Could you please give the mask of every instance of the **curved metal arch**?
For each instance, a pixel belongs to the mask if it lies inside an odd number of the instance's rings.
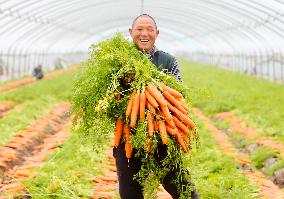
[[[247,10],[245,11],[242,9],[234,7],[227,3],[222,3],[225,1],[223,0],[218,0],[220,1],[209,2],[214,5],[218,5],[226,9],[228,9],[235,12],[241,14],[239,15],[244,15],[248,17],[249,18],[253,19],[254,21],[258,21],[257,20],[259,16],[255,15],[254,13],[250,12]],[[279,31],[271,31],[278,35],[282,38],[284,37],[283,33],[279,27],[272,24],[267,24],[270,25],[274,28],[279,29]],[[211,0],[205,0],[204,1],[208,2]],[[268,28],[269,31],[270,29],[270,31],[273,29]],[[252,9],[251,6],[250,8]]]
[[[72,14],[74,15],[73,11]]]
[[[61,33],[60,31],[59,34]],[[29,30],[28,32],[30,32]],[[55,29],[54,28],[54,30],[55,30]],[[24,35],[24,37],[25,37],[25,36]]]
[[[237,12],[243,15],[244,14],[245,16],[249,16],[251,18],[248,14],[250,12],[247,12],[243,13],[243,10],[238,8],[238,11]],[[281,37],[277,31],[274,31],[269,28],[266,27],[267,30],[274,33],[275,34]],[[253,17],[253,20],[256,21],[257,21],[256,18],[257,20],[257,15],[256,15],[252,13]],[[265,36],[265,40],[268,45],[269,43],[269,46],[271,46],[269,40],[268,42]],[[236,26],[234,26],[229,29],[231,30],[236,29]],[[253,29],[249,26],[245,27],[248,29]],[[230,6],[232,5],[228,5],[226,6]],[[233,10],[236,8],[232,8]],[[221,1],[217,2],[220,3],[220,2]],[[223,4],[222,6],[224,7]]]
[[[22,38],[23,36],[24,35],[20,36],[18,40]],[[22,28],[24,26],[26,26],[26,24],[22,24]],[[15,26],[14,27],[18,29],[20,27]],[[31,30],[29,31],[28,29],[27,32],[33,31]],[[38,28],[38,26],[35,27]],[[25,33],[24,36],[25,38]],[[8,23],[9,23],[9,22],[8,21]],[[34,29],[35,29],[35,28],[34,27]],[[54,29],[53,28],[53,30],[54,30]],[[16,39],[16,41],[17,41],[17,40]]]
[[[226,7],[227,11],[228,10],[228,6],[230,11],[238,13],[240,15],[244,15],[250,19],[254,20],[255,22],[257,18],[258,17],[254,15],[253,17],[247,14],[247,12],[243,13],[245,12],[242,12],[242,10],[237,8],[237,12],[236,9],[236,8],[231,6],[227,4],[225,5],[227,6],[221,5],[222,7]],[[198,4],[202,3],[200,4],[206,4],[207,7],[208,5],[206,3],[202,2],[198,1],[200,2],[195,1],[194,3]],[[239,28],[240,27],[245,27],[243,23],[240,22]],[[220,1],[218,1],[218,4],[214,2],[212,3],[213,2],[209,2],[213,4],[213,5],[217,4],[218,6],[220,3]],[[232,26],[231,29],[234,28],[238,28],[238,26]],[[272,30],[270,29],[269,29],[270,31]],[[228,15],[227,16],[228,18]]]
[[[251,39],[255,40],[256,38],[257,40],[254,42],[253,43],[257,44],[259,42],[258,39],[265,39],[264,38],[264,37],[253,30],[248,30],[246,31],[241,29],[241,30],[235,32],[235,33],[231,31],[230,34],[241,37],[241,38],[246,39],[250,41],[251,41]],[[201,26],[198,24],[205,24],[205,26],[210,27],[210,23],[208,24],[206,24],[206,20],[204,22],[203,16],[198,14],[199,13],[194,13],[190,18],[199,16],[198,17],[200,18],[198,20],[194,20],[192,21],[197,21],[201,22],[199,23],[198,22],[197,27]],[[209,17],[213,19],[213,21],[217,21],[216,20],[213,15]],[[226,37],[228,33],[219,32],[222,34]],[[179,14],[180,17],[183,14]],[[257,36],[259,38],[257,39],[256,36]],[[179,13],[175,13],[175,15],[177,14]],[[193,36],[193,38],[197,38],[195,37]],[[225,23],[226,21],[222,22]],[[219,19],[218,19],[219,21],[221,20]],[[194,26],[196,26],[195,23]],[[172,11],[167,11],[170,12]],[[231,37],[230,35],[229,37]]]
[[[212,26],[214,29],[214,25],[213,27],[210,22],[208,22],[204,19],[202,15],[201,16],[198,12],[196,13],[194,12],[193,14],[192,12],[190,16],[185,15],[182,13],[179,14],[179,16],[188,17],[191,19],[193,18],[197,18],[197,20],[191,20],[194,21],[189,23],[194,23],[192,24],[194,25],[192,26],[197,28],[201,26],[200,24],[204,24],[204,26],[208,27]],[[244,38],[250,39],[255,37],[255,35],[260,38],[263,39],[265,38],[257,32],[253,30],[249,30],[247,31],[243,30],[239,30],[237,34],[236,32],[235,34],[240,36]],[[219,20],[220,22],[221,20],[213,15],[208,15],[208,17],[212,18],[213,21]],[[178,13],[178,11],[172,10],[171,10],[166,13],[172,13],[176,16]],[[158,10],[159,9],[164,8],[161,6],[159,6]],[[178,21],[182,21],[183,20],[179,18]],[[220,23],[220,24],[224,24],[226,21],[222,22],[224,23]],[[228,35],[226,34],[228,33],[224,33],[224,36]],[[194,34],[193,33],[192,37],[195,38]],[[198,21],[199,22],[195,23],[192,22]],[[231,21],[233,20],[235,19],[231,19]],[[221,31],[220,33],[222,33]]]
[[[275,16],[265,10],[268,10],[270,10],[270,11],[275,13],[276,12],[269,7],[270,6],[265,6],[262,4],[253,0],[249,1],[251,2],[244,1],[246,2],[241,2],[240,0],[236,0],[236,2],[240,2],[247,7],[250,8],[252,7],[249,3],[251,3],[258,6],[267,9],[261,9],[256,6],[254,6],[253,5],[253,9],[258,11],[260,13],[264,13],[269,17],[275,18],[273,17]],[[267,23],[272,26],[276,27],[281,32],[275,31],[271,30],[273,29],[267,28],[265,28],[269,30],[269,32],[272,32],[277,35],[281,38],[283,39],[284,35],[283,32],[284,32],[282,28],[278,26],[274,25],[270,23],[269,24],[267,20],[264,20],[263,23],[260,23],[256,26],[260,26],[261,24],[265,27],[266,27],[265,24],[267,24]],[[271,48],[267,49],[268,52],[271,51],[273,52],[274,51],[274,47],[272,43],[268,41],[266,42],[270,47]],[[282,23],[283,25],[283,21],[282,20],[278,20]]]
[[[78,16],[74,14],[76,12],[72,12],[72,16],[76,18]],[[66,15],[66,13],[63,14],[65,18],[67,18]],[[80,12],[79,15],[81,14]],[[69,18],[68,20],[70,20]],[[59,16],[59,18],[60,18],[60,17]],[[72,21],[73,23],[73,20]]]
[[[63,13],[61,10],[60,15],[59,17],[58,13],[53,14],[48,16],[49,17],[53,17],[59,19],[60,19],[61,23],[69,23],[71,20],[73,25],[74,24],[74,20],[72,19],[70,19],[66,16],[68,15],[65,14],[68,13],[72,12],[71,18],[72,17],[76,16],[75,17],[80,19],[81,21],[81,23],[78,23],[78,25],[82,26],[82,22],[83,21],[84,21],[84,23],[89,24],[87,23],[83,20],[82,19],[82,12],[81,14],[82,8],[80,11],[78,14],[78,15],[75,16],[74,12],[79,10],[77,9],[76,9],[72,11],[68,10],[67,11],[66,9],[66,13],[64,11]],[[92,8],[92,6],[96,7],[101,6],[108,6],[105,4],[100,3],[96,3],[91,6],[89,5],[84,5],[84,8]],[[114,4],[114,2],[112,1],[104,1],[110,4]],[[69,20],[65,20],[67,19],[68,18],[68,19]],[[115,2],[118,3],[120,2]],[[127,3],[126,1],[125,3]]]
[[[84,7],[90,7],[90,5],[97,6],[102,5],[106,5],[106,3],[111,3],[113,4],[114,2],[110,0],[107,0],[103,2],[89,2],[86,5],[81,3],[82,2],[78,0],[75,0],[71,1],[65,1],[70,5],[61,5],[62,3],[60,5],[60,6],[55,5],[49,6],[52,8],[48,9],[42,9],[40,12],[45,14],[45,17],[48,18],[49,21],[53,21],[50,18],[50,17],[58,19],[66,19],[68,14],[72,13],[72,17],[74,15],[75,11],[78,11],[80,15],[78,16],[82,15],[81,11],[79,8],[81,7],[75,7],[74,5],[75,3],[83,6]],[[63,8],[59,7],[61,6],[65,6]],[[66,22],[73,22],[70,20]],[[57,5],[59,3],[58,1]],[[50,12],[51,11],[53,12]]]
[[[54,27],[53,31],[56,30]],[[28,31],[26,32],[30,32],[32,31]],[[62,28],[61,26],[60,29]],[[18,28],[17,26],[16,28]],[[83,33],[85,33],[84,31]],[[21,36],[20,38],[22,38]],[[65,29],[66,29],[66,28],[65,27]],[[73,29],[73,31],[74,31],[74,30]]]
[[[69,30],[70,32],[70,30],[76,32],[83,32],[81,31],[76,30],[68,28],[67,28],[61,25],[55,24],[53,22],[53,24],[49,22],[48,23],[44,22],[46,23],[40,23],[43,24],[51,24],[55,26],[57,26],[63,29]],[[7,33],[11,32],[15,32],[13,31],[6,31]],[[27,18],[25,18],[25,20],[30,20]],[[41,22],[35,21],[39,23]],[[13,26],[16,28],[18,27]],[[48,21],[48,19],[45,20]]]
[[[252,30],[248,30],[248,31],[253,32],[254,35],[259,35],[259,36],[261,35],[256,33],[258,32]],[[246,31],[246,29],[242,29],[242,31]],[[265,38],[261,36],[262,40],[263,39]],[[241,32],[241,31],[240,30],[240,32]],[[253,38],[253,37],[252,36],[252,38]]]
[[[112,24],[110,23],[106,23],[102,25],[101,29],[95,29],[97,30],[92,33],[95,34],[99,33],[104,30],[109,29],[114,29],[112,28],[116,26],[112,25],[115,24],[119,23],[119,21],[123,21],[120,23],[122,23],[121,27],[124,23],[126,27],[127,26],[130,26],[130,24],[127,24],[124,22],[129,21],[124,18],[120,18],[115,21],[109,21],[114,23]],[[169,21],[173,21],[172,24],[176,24],[176,20],[175,22],[172,18],[167,18],[164,20]],[[183,27],[182,25],[180,29],[184,31],[183,34],[185,35],[189,35],[189,33],[183,29],[184,25]],[[86,40],[89,38],[85,38],[82,40]],[[200,40],[199,43],[202,43]],[[82,42],[84,41],[79,41]],[[180,30],[179,32],[181,32]],[[107,26],[109,27],[106,27]]]
[[[277,13],[277,15],[281,15],[279,14],[281,13],[277,12],[270,7],[268,6],[266,6],[256,1],[252,0],[250,1],[252,2],[256,5],[265,9],[268,10],[273,13]],[[274,20],[271,21],[273,21],[277,18],[278,21],[282,24],[284,24],[284,21],[279,17],[275,17],[275,15],[269,14],[268,18],[269,17]],[[269,13],[264,10],[259,8],[257,9],[258,11],[263,13],[264,11],[267,15]],[[270,50],[272,51],[273,54],[274,48],[275,48],[273,44],[270,45],[272,45]],[[284,28],[283,30],[280,26],[277,26],[282,33],[284,32]],[[267,17],[267,19],[264,22],[264,24],[266,24],[270,22]],[[249,6],[248,2],[245,2],[245,4]],[[280,38],[283,39],[283,37]]]

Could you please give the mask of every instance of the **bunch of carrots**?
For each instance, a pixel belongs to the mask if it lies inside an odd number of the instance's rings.
[[[147,151],[150,151],[151,145],[150,141],[155,132],[159,132],[163,145],[168,143],[169,135],[177,141],[184,152],[188,153],[190,146],[190,138],[191,130],[196,128],[195,124],[188,115],[189,109],[182,94],[174,89],[167,86],[163,83],[159,82],[156,87],[151,83],[147,85],[145,90],[141,91],[133,91],[130,96],[126,110],[126,122],[121,118],[117,119],[115,130],[114,146],[118,147],[123,135],[125,139],[125,145],[126,157],[129,159],[132,155],[132,147],[130,142],[131,138],[131,129],[135,127],[139,116],[141,121],[147,120],[148,128],[147,133],[148,139],[147,143],[145,143]]]

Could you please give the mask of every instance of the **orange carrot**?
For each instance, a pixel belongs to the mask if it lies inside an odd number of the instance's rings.
[[[188,149],[185,144],[183,138],[182,140],[182,135],[179,133],[177,133],[176,136],[176,138],[181,147],[186,154],[188,151]]]
[[[132,154],[132,147],[130,143],[126,142],[125,145],[126,156],[129,160],[131,158]]]
[[[151,113],[155,114],[156,112],[156,111],[153,105],[148,101],[146,103],[147,108],[149,109]]]
[[[181,98],[177,99],[180,103],[183,108],[188,111],[189,111],[189,108],[184,98]]]
[[[173,114],[177,117],[177,119],[183,123],[188,127],[193,129],[194,128],[196,127],[195,123],[186,115],[180,112],[179,114],[175,114],[177,113]]]
[[[117,119],[116,123],[115,134],[114,142],[114,146],[117,147],[119,146],[123,131],[124,122],[123,119],[119,119],[121,118]]]
[[[126,141],[130,141],[131,135],[131,129],[129,125],[125,124],[123,128],[123,133],[126,139]]]
[[[177,117],[173,116],[173,120],[177,128],[178,128],[188,136],[190,136],[190,130],[186,127],[185,123],[184,125],[181,121],[179,121]]]
[[[158,120],[158,125],[161,136],[162,142],[163,144],[167,144],[168,142],[166,127],[165,122],[162,120]]]
[[[147,140],[145,144],[145,148],[147,152],[150,152],[151,148],[151,143],[150,139],[147,139]]]
[[[185,114],[181,114],[182,121],[181,119],[181,121],[189,127],[192,128],[192,129],[196,127],[195,123],[193,122],[191,118],[190,118],[186,115]]]
[[[180,114],[181,113],[177,108],[172,105],[171,104],[170,102],[166,101],[167,102],[167,106],[170,111],[175,114]]]
[[[166,130],[168,134],[175,136],[177,133],[178,132],[176,128],[171,128],[167,123],[166,126]]]
[[[127,107],[126,112],[126,116],[127,118],[130,117],[131,112],[133,103],[133,97],[135,93],[134,91],[133,91],[130,96],[130,97]]]
[[[182,106],[179,101],[172,96],[170,92],[166,91],[164,91],[163,94],[164,97],[174,106],[183,113],[186,114],[188,114],[188,110],[187,112]]]
[[[157,102],[153,96],[146,90],[145,89],[145,94],[147,99],[150,104],[151,104],[156,108],[159,106]]]
[[[146,96],[144,91],[142,91],[140,95],[140,111],[139,109],[140,116],[140,120],[143,121],[145,120],[145,112],[146,100]]]
[[[130,126],[132,128],[134,128],[136,124],[139,110],[140,106],[140,94],[138,91],[133,97],[132,112],[131,110]]]
[[[125,138],[125,146],[126,156],[128,159],[131,158],[132,154],[132,147],[130,142],[131,138],[131,130],[130,126],[129,126],[126,124],[125,123],[123,130],[123,131]]]
[[[165,118],[169,120],[172,120],[173,119],[168,107],[166,106],[162,106],[161,109],[164,114]]]
[[[172,106],[168,101],[167,104],[167,105],[170,111],[172,111],[177,118],[179,120],[185,124],[187,126],[191,128],[195,128],[196,126],[192,120],[186,115],[184,114],[176,108]]]
[[[154,120],[154,129],[155,131],[159,131],[159,129],[158,124],[156,120]]]
[[[181,98],[184,96],[182,94],[174,89],[169,87],[164,84],[165,83],[160,82],[159,84],[163,89],[164,91],[168,91],[169,92],[176,98]]]
[[[155,128],[154,125],[155,125],[154,122],[155,122],[154,119],[154,115],[150,112],[149,112],[147,117],[148,123],[148,135],[149,137],[153,137],[153,134],[155,129],[153,128]]]
[[[151,84],[148,84],[146,88],[149,93],[151,94],[161,107],[165,106],[167,105],[165,99],[162,94],[156,87]]]
[[[158,111],[158,113],[165,121],[170,127],[175,128],[175,124],[172,119],[168,119],[170,117],[165,117],[165,113],[162,111]],[[168,113],[169,113],[171,118],[172,118],[172,116],[169,112],[169,110]],[[166,107],[165,107],[163,108],[168,108]]]
[[[182,137],[187,146],[191,147],[190,146],[190,139],[189,138],[186,134],[182,133],[181,132],[182,136]]]

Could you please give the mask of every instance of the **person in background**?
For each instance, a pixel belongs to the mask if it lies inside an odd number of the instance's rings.
[[[156,23],[153,17],[147,14],[142,14],[135,18],[132,24],[132,28],[129,29],[129,32],[134,42],[139,50],[146,54],[148,57],[156,67],[162,65],[162,68],[158,68],[164,72],[169,73],[175,76],[177,80],[181,82],[182,80],[177,61],[174,57],[169,54],[164,52],[157,49],[155,45],[155,41],[159,34]],[[125,152],[124,142],[121,142],[119,146],[113,148],[113,156],[115,157],[118,176],[119,186],[119,191],[121,199],[143,199],[143,188],[137,181],[133,179],[134,175],[138,173],[142,165],[141,159],[134,154],[129,160],[129,164],[126,157]],[[167,192],[175,199],[179,198],[180,194],[177,185],[173,181],[178,179],[178,184],[182,186],[193,185],[193,183],[183,178],[178,177],[179,168],[174,168],[170,171],[169,171],[161,181],[161,183]],[[167,145],[162,145],[162,144],[158,146],[157,154],[154,157],[157,162],[161,162],[167,155]],[[197,192],[194,187],[191,191],[191,199],[198,199],[199,197]]]
[[[42,66],[40,63],[38,66],[34,68],[32,75],[38,80],[42,79],[44,76],[43,69],[42,71]]]

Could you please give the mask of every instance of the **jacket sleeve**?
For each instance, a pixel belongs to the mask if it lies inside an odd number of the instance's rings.
[[[178,64],[175,58],[171,61],[170,66],[171,70],[171,74],[174,75],[179,82],[182,82],[182,79]]]

